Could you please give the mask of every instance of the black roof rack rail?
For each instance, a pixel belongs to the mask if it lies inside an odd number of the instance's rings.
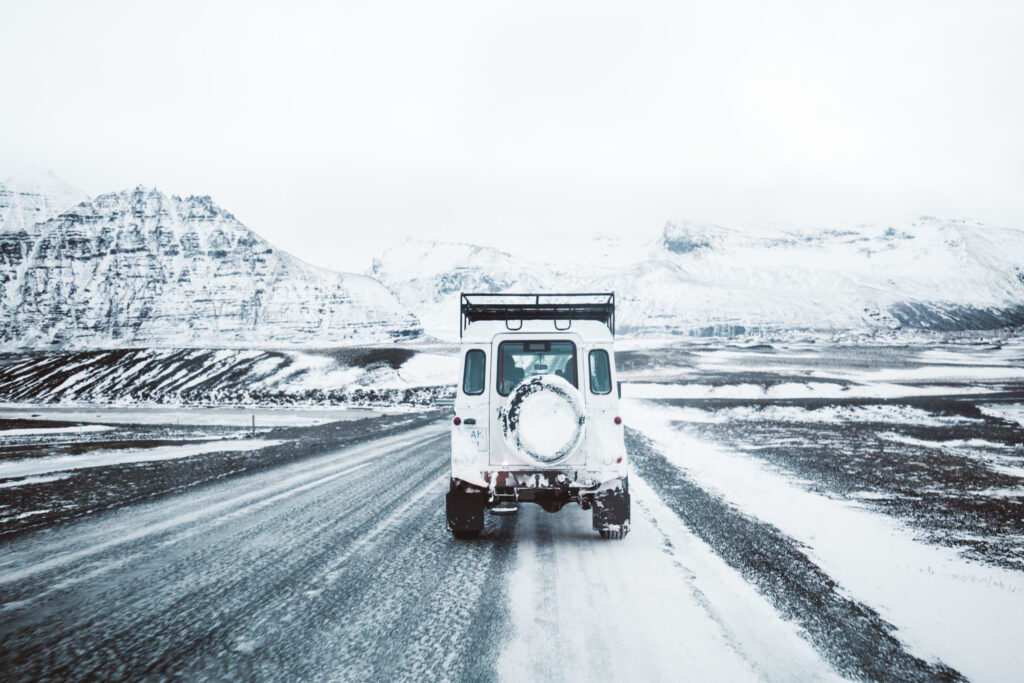
[[[552,320],[557,321],[590,320],[604,323],[615,336],[615,298],[613,292],[599,293],[461,293],[460,308],[460,338],[470,323],[489,320]]]

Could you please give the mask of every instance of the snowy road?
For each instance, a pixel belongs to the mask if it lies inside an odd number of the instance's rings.
[[[589,528],[589,515],[575,508],[553,516],[525,506],[519,517],[489,518],[485,535],[470,543],[452,541],[444,529],[443,502],[447,473],[447,429],[442,425],[421,428],[213,487],[20,538],[6,546],[0,566],[2,668],[7,679],[162,676],[352,679],[383,678],[511,679],[540,675],[579,676],[597,674],[740,679],[831,676],[828,665],[737,576],[730,585],[727,568],[711,555],[682,554],[689,537],[665,509],[642,502],[650,496],[640,485],[634,533],[623,543],[602,542]],[[718,578],[701,592],[695,571]]]
[[[831,680],[841,678],[957,679],[962,673],[937,660],[941,653],[912,651],[888,624],[805,555],[799,542],[718,497],[722,481],[706,488],[635,437],[633,532],[622,542],[602,541],[590,528],[589,513],[570,506],[555,516],[525,505],[515,517],[488,517],[484,535],[471,542],[453,541],[445,530],[443,498],[448,477],[448,429],[444,423],[432,423],[181,493],[15,537],[0,548],[0,667],[6,680],[167,677],[214,679],[356,680],[387,679]]]

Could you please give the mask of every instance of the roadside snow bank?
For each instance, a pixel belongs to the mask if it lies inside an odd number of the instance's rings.
[[[744,512],[773,525],[807,547],[807,555],[859,601],[871,607],[898,628],[898,635],[920,656],[930,660],[940,660],[975,680],[1013,680],[1024,667],[1024,651],[1018,646],[1024,636],[1024,574],[967,561],[950,549],[917,541],[912,532],[893,519],[870,511],[860,504],[836,500],[805,490],[794,480],[749,457],[708,444],[670,427],[679,416],[675,410],[637,401],[623,401],[623,418],[653,439],[661,451],[695,483],[718,494]]]

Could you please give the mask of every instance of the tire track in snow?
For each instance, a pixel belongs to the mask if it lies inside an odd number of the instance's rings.
[[[676,515],[661,507],[642,481],[635,482],[631,533],[622,541],[602,540],[591,528],[590,513],[571,505],[552,515],[533,505],[521,505],[516,530],[515,569],[507,580],[514,635],[497,661],[503,680],[835,680],[835,670],[739,576],[707,550],[698,562],[691,535],[671,527]],[[670,545],[684,535],[692,541],[680,541],[678,547],[692,554],[693,569],[684,564],[685,558]],[[704,595],[701,585],[712,591]]]

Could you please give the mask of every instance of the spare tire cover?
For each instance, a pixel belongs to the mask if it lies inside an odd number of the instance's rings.
[[[551,465],[565,459],[578,449],[583,440],[586,420],[583,399],[578,390],[566,380],[556,375],[537,375],[525,379],[512,390],[499,413],[500,424],[507,444],[515,452],[540,465]]]

